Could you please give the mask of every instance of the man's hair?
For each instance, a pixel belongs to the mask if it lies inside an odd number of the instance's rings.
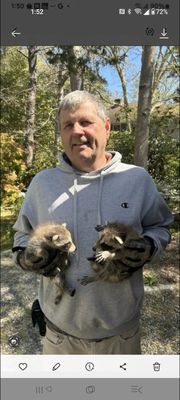
[[[77,109],[78,107],[86,102],[88,102],[92,103],[95,107],[97,114],[101,119],[105,121],[107,117],[107,113],[104,106],[103,105],[96,96],[86,91],[77,90],[67,94],[62,100],[60,103],[58,113],[59,118],[60,116],[61,111]]]

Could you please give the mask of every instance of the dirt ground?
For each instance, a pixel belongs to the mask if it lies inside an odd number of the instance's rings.
[[[178,236],[175,234],[162,259],[156,264],[144,268],[145,288],[145,296],[141,319],[142,349],[143,354],[179,354],[179,245]],[[1,345],[3,354],[41,354],[42,350],[42,342],[37,327],[32,327],[31,318],[31,305],[33,301],[37,296],[39,277],[32,273],[20,273],[20,269],[14,267],[10,250],[2,252],[2,269],[1,273],[2,289],[2,295],[1,308],[2,312],[1,327]],[[12,348],[9,343],[9,338],[13,335],[19,336],[19,346]]]

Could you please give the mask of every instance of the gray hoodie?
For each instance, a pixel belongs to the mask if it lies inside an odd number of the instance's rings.
[[[171,214],[166,204],[158,192],[149,174],[142,168],[132,165],[121,163],[121,155],[117,152],[112,152],[113,157],[103,168],[87,173],[76,170],[61,156],[59,166],[41,171],[32,180],[26,195],[25,200],[14,228],[16,230],[14,246],[26,246],[29,234],[38,224],[45,223],[49,221],[62,223],[66,222],[77,248],[76,253],[71,256],[71,265],[67,273],[67,282],[70,287],[76,287],[76,292],[74,297],[64,294],[59,304],[54,304],[56,292],[54,282],[49,278],[42,276],[39,291],[39,300],[43,311],[47,318],[60,329],[75,337],[90,339],[96,339],[121,334],[137,325],[143,298],[143,280],[142,269],[138,270],[129,278],[119,283],[111,283],[100,281],[83,286],[78,282],[78,278],[94,274],[87,258],[92,256],[92,248],[98,237],[95,226],[107,222],[118,221],[125,224],[131,224],[141,234],[153,239],[156,247],[156,251],[153,259],[160,255],[170,238],[168,227],[172,220]]]

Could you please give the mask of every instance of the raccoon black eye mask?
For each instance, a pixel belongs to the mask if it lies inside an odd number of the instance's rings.
[[[153,244],[149,238],[143,238],[130,226],[129,226],[115,222],[104,225],[98,225],[95,229],[100,233],[100,237],[93,248],[94,253],[93,256],[88,258],[91,263],[91,267],[96,274],[92,276],[85,276],[79,280],[82,285],[86,285],[99,280],[107,281],[113,283],[119,282],[131,276],[136,271],[144,265],[150,258],[154,249]]]

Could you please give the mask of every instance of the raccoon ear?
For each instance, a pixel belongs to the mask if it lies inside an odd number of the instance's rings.
[[[119,237],[118,236],[114,236],[114,238],[118,243],[122,245],[123,244],[123,240]]]
[[[95,227],[96,231],[100,232],[101,231],[104,229],[104,225],[98,225]]]
[[[52,240],[55,241],[59,239],[60,238],[58,234],[54,235],[53,234]]]
[[[62,226],[66,227],[67,225],[67,223],[62,223]]]

